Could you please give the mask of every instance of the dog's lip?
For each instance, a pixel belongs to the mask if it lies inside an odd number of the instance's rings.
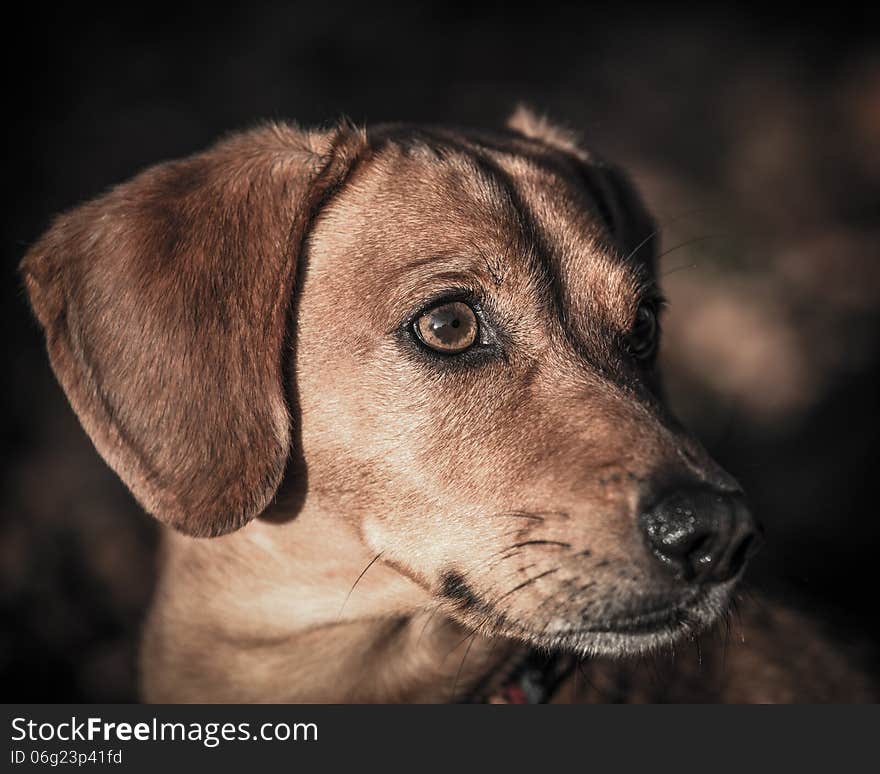
[[[679,629],[691,623],[694,617],[692,612],[706,597],[705,593],[699,592],[694,595],[668,602],[664,605],[643,610],[631,615],[613,618],[583,626],[572,627],[571,633],[642,635],[655,633],[662,630]]]
[[[614,619],[595,625],[584,627],[579,631],[594,633],[634,634],[649,634],[661,629],[674,628],[679,628],[688,622],[690,618],[686,606],[674,605],[665,609],[642,614],[628,618]]]

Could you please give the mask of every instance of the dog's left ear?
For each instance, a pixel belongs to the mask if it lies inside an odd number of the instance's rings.
[[[641,197],[628,176],[619,168],[583,150],[575,133],[550,121],[546,116],[540,116],[521,104],[508,119],[507,127],[528,138],[538,141],[573,158],[577,163],[578,173],[590,199],[622,254],[632,260],[647,264],[653,269],[658,245],[656,224],[646,209]]]
[[[289,312],[297,262],[312,218],[335,189],[342,184],[365,145],[363,133],[345,125],[333,131],[309,133],[287,125],[273,125],[233,137],[196,156],[155,166],[103,196],[60,217],[24,258],[21,268],[34,312],[44,329],[52,368],[97,450],[149,512],[178,529],[194,536],[213,536],[235,530],[262,512],[275,494],[289,456],[291,432],[282,373]]]

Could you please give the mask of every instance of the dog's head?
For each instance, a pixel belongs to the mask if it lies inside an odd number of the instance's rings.
[[[367,133],[346,126],[315,134],[277,125],[240,135],[196,157],[158,166],[60,219],[22,262],[25,280],[59,380],[100,453],[150,512],[183,532],[206,537],[236,530],[267,510],[285,476],[304,482],[302,507],[354,522],[365,545],[440,601],[450,615],[471,627],[544,645],[614,653],[645,649],[710,622],[721,612],[755,542],[755,527],[737,485],[669,415],[661,399],[656,363],[662,301],[656,282],[654,226],[624,175],[585,152],[565,133],[521,111],[505,132],[493,135],[389,125]]]

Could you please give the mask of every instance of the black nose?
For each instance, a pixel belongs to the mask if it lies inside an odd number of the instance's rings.
[[[650,548],[656,557],[677,577],[690,582],[720,582],[734,577],[758,548],[760,541],[760,530],[741,495],[702,487],[676,489],[640,513],[640,522]]]

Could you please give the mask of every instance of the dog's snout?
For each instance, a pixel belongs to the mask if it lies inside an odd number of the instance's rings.
[[[760,545],[760,530],[741,495],[703,487],[680,488],[655,501],[640,513],[640,524],[652,553],[677,577],[685,581],[701,583],[721,582],[733,578],[743,567]]]

